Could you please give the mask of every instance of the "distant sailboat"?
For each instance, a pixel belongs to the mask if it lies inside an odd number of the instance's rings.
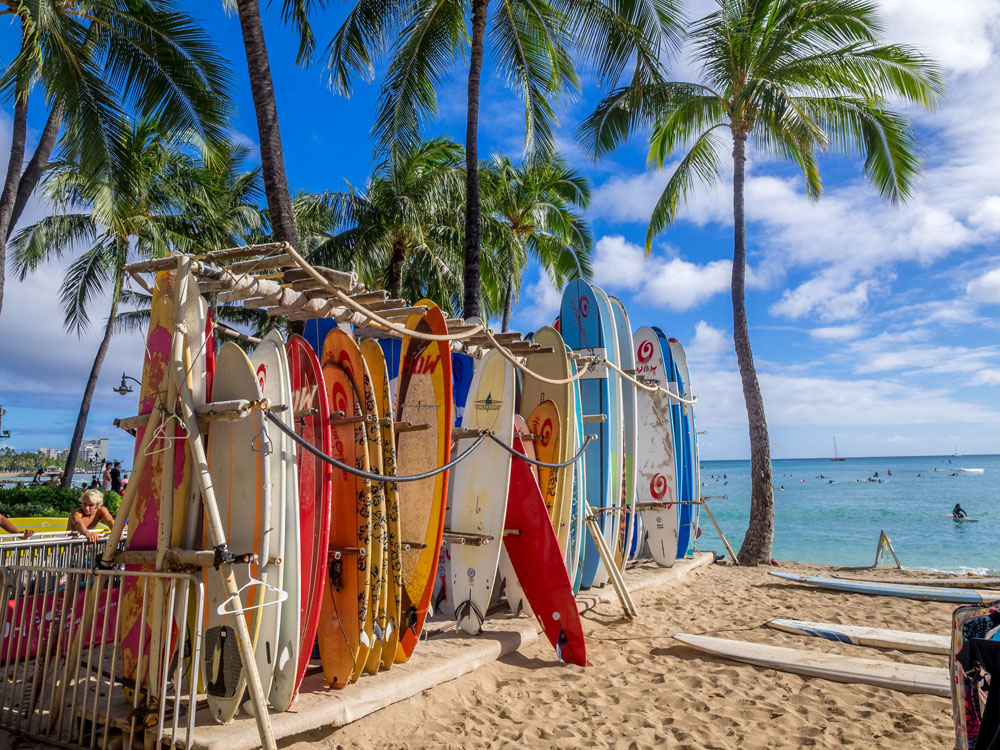
[[[952,457],[961,457],[961,455],[958,451],[956,443],[955,448],[955,449],[952,455]]]
[[[833,440],[834,444],[834,456],[828,460],[832,461],[845,461],[846,459],[842,457],[839,457],[835,436],[834,436]]]

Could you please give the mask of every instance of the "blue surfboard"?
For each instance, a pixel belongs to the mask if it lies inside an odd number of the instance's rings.
[[[563,294],[560,312],[560,331],[567,346],[574,350],[603,349],[611,345],[606,339],[599,306],[593,290],[587,282],[577,279],[568,282]],[[608,421],[583,423],[584,435],[595,435],[588,450],[585,465],[585,498],[593,510],[612,507],[611,454],[611,439]],[[579,380],[583,415],[609,415],[609,386],[607,377],[590,377],[589,373]],[[592,586],[600,565],[598,550],[590,534],[584,534],[581,587]],[[613,524],[612,513],[601,513],[601,526],[606,535],[610,533]]]
[[[453,352],[451,356],[452,360],[453,395],[455,410],[454,427],[460,427],[462,423],[464,408],[472,382],[475,369],[475,362],[474,358],[463,353]]]
[[[695,406],[691,404],[682,404],[681,409],[687,423],[688,451],[689,463],[687,469],[690,473],[688,479],[691,485],[690,498],[696,501],[700,499],[700,469],[697,430],[695,420]],[[679,395],[690,400],[693,392],[685,352],[681,343],[675,338],[667,339],[678,375]],[[691,511],[691,533],[689,545],[686,555],[692,556],[695,542],[700,534],[700,506],[689,506]]]
[[[837,591],[920,600],[965,604],[981,604],[1000,600],[1000,591],[958,589],[906,584],[891,584],[858,580],[799,575],[791,573],[771,572],[771,575],[787,580]]]
[[[671,426],[675,452],[676,473],[678,500],[688,502],[691,498],[688,467],[690,460],[685,418],[681,404],[671,398]],[[680,504],[678,508],[678,535],[677,558],[684,558],[691,543],[692,505]],[[670,390],[678,392],[682,389],[679,382],[677,368],[670,350],[669,341],[661,329],[652,327],[659,340],[665,367],[669,373]]]
[[[338,327],[336,322],[331,318],[318,318],[305,321],[303,336],[316,353],[318,357],[322,358],[322,354],[323,344],[328,333],[332,330]]]

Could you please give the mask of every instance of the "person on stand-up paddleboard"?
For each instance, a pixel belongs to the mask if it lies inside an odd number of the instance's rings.
[[[963,509],[961,507],[959,503],[956,503],[953,509],[952,513],[953,517],[958,518],[964,518],[968,517],[967,512]]]
[[[112,515],[103,504],[104,499],[102,491],[94,489],[85,491],[80,498],[81,505],[71,513],[67,526],[67,530],[77,532],[85,536],[91,543],[97,540],[97,534],[92,531],[98,524],[105,523],[110,529],[114,524],[114,519]]]

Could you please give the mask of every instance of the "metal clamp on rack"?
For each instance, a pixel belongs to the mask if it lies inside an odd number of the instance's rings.
[[[442,535],[442,541],[453,544],[481,546],[494,540],[493,535],[486,535],[447,531],[444,531]]]

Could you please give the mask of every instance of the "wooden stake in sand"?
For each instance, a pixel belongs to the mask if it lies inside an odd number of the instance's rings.
[[[614,559],[603,536],[597,517],[589,504],[585,504],[585,521],[598,550],[598,554],[609,573],[609,577],[622,605],[626,619],[633,620],[637,615],[637,610],[629,592],[626,587],[621,572],[614,563]]]
[[[896,554],[890,539],[886,534],[884,530],[881,530],[878,542],[875,559],[872,568],[878,567],[881,561],[887,563],[889,562],[890,555],[895,562],[895,566],[898,570],[903,568]]]

